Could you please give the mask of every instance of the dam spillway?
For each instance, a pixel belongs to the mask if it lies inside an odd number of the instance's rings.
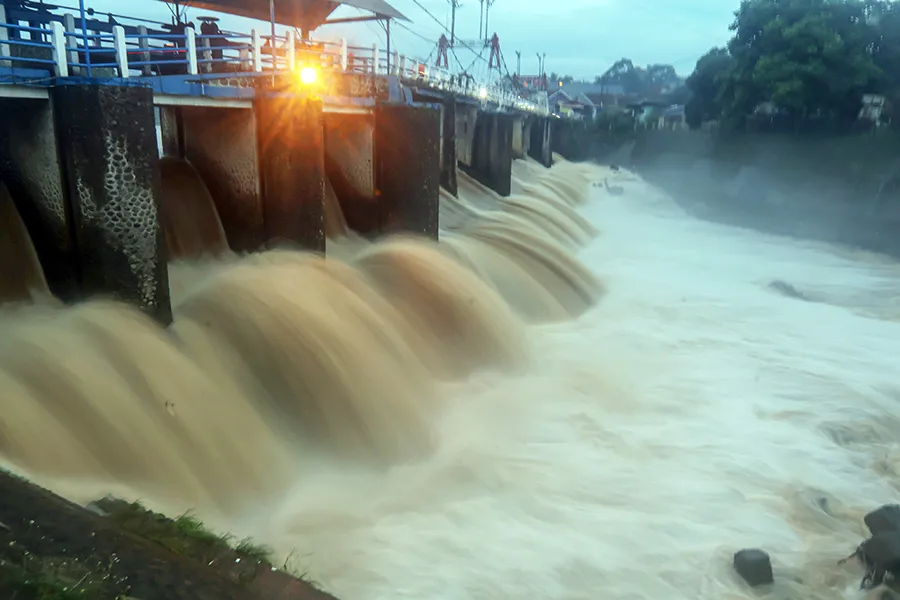
[[[324,58],[338,64],[312,86],[291,69],[265,68],[258,36],[251,36],[249,69],[226,73],[202,69],[189,51],[182,75],[175,65],[132,60],[126,29],[114,25],[109,35],[115,66],[88,71],[63,17],[42,27],[7,25],[1,57],[27,66],[0,66],[18,82],[3,89],[0,131],[0,302],[0,382],[5,404],[0,426],[0,467],[83,504],[102,490],[171,515],[193,509],[217,531],[231,531],[258,499],[286,494],[295,476],[309,468],[389,470],[434,454],[440,446],[433,423],[439,387],[484,370],[523,373],[533,360],[525,324],[573,320],[594,306],[606,290],[571,253],[597,233],[575,210],[586,202],[591,170],[550,157],[551,120],[545,106],[502,89],[476,88],[395,60],[379,71],[379,50],[361,67],[351,68],[346,45]],[[43,521],[42,546],[29,550],[37,556],[75,534],[80,519],[45,516],[68,511],[3,475],[3,485],[16,488],[0,504],[9,523]],[[152,578],[132,567],[115,567],[108,579],[158,598]],[[33,33],[35,41],[17,47],[47,49],[47,57],[17,54],[11,33]],[[117,548],[131,566],[142,556],[138,548]],[[48,66],[51,77],[38,78],[34,68]],[[188,31],[183,46],[189,50],[198,40]],[[33,529],[16,535],[36,544]]]
[[[171,318],[165,283],[168,236],[159,223],[171,222],[159,209],[173,204],[161,195],[180,193],[160,180],[159,155],[187,160],[209,190],[230,249],[246,253],[282,243],[317,251],[325,251],[324,209],[327,189],[333,190],[349,227],[367,237],[403,231],[437,237],[439,186],[455,193],[457,166],[503,195],[510,194],[512,158],[532,156],[549,167],[551,120],[544,96],[528,97],[493,84],[479,84],[387,50],[301,40],[291,31],[274,41],[280,52],[266,51],[259,35],[236,36],[218,51],[208,45],[222,37],[198,35],[190,28],[176,36],[91,19],[91,57],[80,51],[72,15],[42,13],[11,7],[3,13],[0,67],[13,83],[0,90],[4,119],[0,141],[0,175],[31,238],[51,292],[62,299],[77,299],[100,293],[136,303],[164,322]],[[317,80],[303,83],[302,68],[314,68]],[[157,37],[167,44],[152,46]]]

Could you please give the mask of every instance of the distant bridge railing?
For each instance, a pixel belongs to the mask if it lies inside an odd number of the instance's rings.
[[[21,68],[47,71],[56,77],[68,77],[73,75],[129,78],[133,77],[235,73],[268,73],[293,70],[309,66],[324,71],[351,72],[378,75],[395,75],[405,82],[470,97],[475,100],[544,115],[549,113],[546,97],[523,98],[514,91],[492,82],[478,82],[465,74],[455,74],[395,52],[389,53],[375,45],[368,47],[349,46],[345,40],[338,42],[301,40],[292,30],[281,36],[260,35],[255,29],[248,34],[221,31],[211,35],[198,34],[191,26],[176,32],[151,29],[145,24],[129,26],[92,20],[88,32],[76,27],[76,18],[73,14],[55,15],[46,12],[46,21],[26,26],[8,22],[4,8],[0,4],[0,67]]]

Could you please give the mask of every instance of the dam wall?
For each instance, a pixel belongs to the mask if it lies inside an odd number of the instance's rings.
[[[439,198],[441,185],[454,195],[459,167],[504,197],[510,195],[513,158],[529,155],[550,166],[550,120],[440,93],[430,99],[387,93],[378,85],[370,97],[347,97],[339,105],[309,93],[283,93],[286,85],[271,77],[240,99],[224,101],[185,97],[162,101],[153,87],[113,81],[96,82],[72,81],[49,88],[45,98],[1,99],[0,180],[29,234],[50,292],[67,302],[98,294],[137,304],[164,324],[171,319],[167,267],[169,260],[194,258],[226,251],[254,252],[284,244],[324,253],[327,198],[334,197],[350,229],[369,238],[405,231],[437,240],[439,228]]]
[[[712,131],[645,131],[638,134],[628,158],[632,167],[649,180],[667,190],[687,209],[698,216],[785,235],[840,243],[900,255],[900,161],[900,136],[892,132],[885,132],[837,136],[792,136],[764,133],[725,134]]]

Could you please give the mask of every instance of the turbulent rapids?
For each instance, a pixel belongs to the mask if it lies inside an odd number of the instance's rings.
[[[835,563],[860,542],[862,514],[900,491],[895,404],[900,388],[890,374],[900,343],[900,328],[889,300],[900,294],[900,267],[883,260],[695,221],[632,173],[557,160],[551,170],[527,160],[514,163],[513,195],[502,198],[461,174],[459,197],[442,194],[440,241],[397,235],[371,243],[349,230],[332,189],[326,206],[327,258],[286,248],[240,256],[229,249],[212,197],[190,164],[163,159],[163,206],[174,320],[165,330],[130,306],[100,299],[66,307],[50,296],[33,248],[5,190],[0,189],[0,251],[7,268],[0,269],[0,460],[5,467],[78,502],[111,493],[173,515],[192,508],[212,527],[269,544],[292,567],[343,599],[520,598],[755,598],[730,570],[731,552],[754,544],[772,551],[779,584],[793,599],[851,597],[859,569]],[[767,282],[784,279],[817,301],[809,303],[774,291]],[[625,190],[616,198],[591,183],[606,179]],[[820,283],[841,276],[846,294]]]

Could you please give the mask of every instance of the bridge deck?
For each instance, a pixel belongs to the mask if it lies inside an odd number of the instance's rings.
[[[350,76],[392,80],[406,86],[441,91],[495,108],[548,115],[547,94],[527,94],[495,81],[477,81],[465,74],[456,74],[378,47],[354,47],[342,42],[300,40],[291,30],[280,36],[262,35],[255,29],[247,33],[221,31],[209,34],[199,34],[191,27],[176,28],[128,18],[138,25],[121,24],[110,16],[110,22],[87,18],[84,29],[74,14],[42,9],[5,8],[0,0],[0,83],[0,97],[46,98],[46,88],[74,78],[123,85],[145,85],[153,88],[160,102],[191,104],[238,104],[250,101],[258,93],[251,82],[260,77],[313,70],[328,81]],[[357,92],[350,97],[326,88],[319,91],[329,110],[366,110],[375,94],[367,93],[368,105]],[[301,87],[295,93],[307,93]]]

